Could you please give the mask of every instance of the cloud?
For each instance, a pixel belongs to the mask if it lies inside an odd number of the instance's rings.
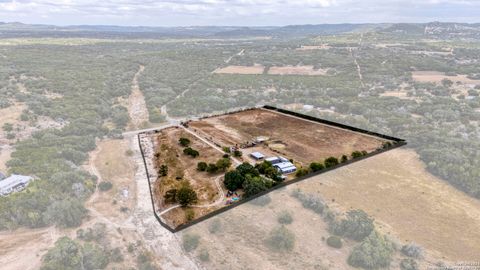
[[[313,23],[370,22],[425,21],[449,19],[464,21],[476,21],[480,12],[480,1],[454,0],[365,0],[361,1],[353,0],[180,0],[105,0],[101,1],[83,0],[0,0],[0,20],[11,21],[21,21],[29,23],[46,23],[63,25],[74,24],[109,24],[132,25],[274,25]]]

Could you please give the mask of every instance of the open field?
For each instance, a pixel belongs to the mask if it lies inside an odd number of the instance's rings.
[[[335,205],[342,210],[357,208],[363,209],[375,218],[380,225],[381,230],[394,236],[404,243],[412,241],[416,242],[427,249],[432,256],[452,261],[460,261],[477,260],[480,253],[480,202],[459,191],[425,171],[425,165],[418,160],[418,155],[412,150],[397,149],[383,154],[313,178],[309,181],[299,182],[299,187],[313,192],[317,192],[328,201],[335,201]]]
[[[303,75],[312,76],[327,75],[327,73],[328,69],[314,69],[314,66],[309,65],[311,66],[293,66],[273,67],[269,68],[268,73],[268,74],[273,75]]]
[[[461,75],[461,74],[454,76],[448,76],[444,74],[446,73],[434,71],[415,71],[413,72],[412,73],[412,77],[415,81],[422,82],[440,83],[445,79],[451,80],[453,82],[460,82],[464,84],[480,84],[480,80],[474,80],[467,78],[467,75]]]
[[[239,74],[248,75],[263,74],[265,68],[263,65],[245,66],[235,66],[231,65],[223,68],[216,69],[213,73],[220,74]]]
[[[349,155],[354,151],[365,151],[370,152],[382,146],[384,140],[377,138],[326,125],[308,121],[298,118],[262,109],[254,109],[241,112],[214,117],[204,119],[190,123],[190,127],[207,136],[214,138],[217,143],[226,146],[240,145],[245,142],[252,141],[259,136],[265,136],[270,139],[263,148],[267,151],[271,151],[285,155],[286,157],[302,163],[306,165],[314,161],[320,161],[331,156],[338,157],[338,158],[344,154]]]

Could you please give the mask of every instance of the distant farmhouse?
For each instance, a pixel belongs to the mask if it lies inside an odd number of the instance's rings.
[[[33,180],[33,178],[29,176],[17,175],[13,174],[7,178],[6,179],[4,175],[0,173],[0,196],[6,196],[14,192],[18,192],[24,190],[27,185]]]

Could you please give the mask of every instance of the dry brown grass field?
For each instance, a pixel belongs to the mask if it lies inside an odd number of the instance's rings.
[[[354,151],[365,151],[370,152],[382,146],[384,140],[351,131],[313,122],[271,111],[262,109],[254,109],[241,112],[203,119],[189,124],[191,128],[225,146],[239,145],[245,142],[254,140],[258,136],[266,136],[271,140],[274,149],[287,157],[300,162],[306,165],[313,161],[321,161],[328,157],[333,156],[338,158],[344,154],[349,155]]]
[[[470,197],[427,172],[424,165],[413,150],[397,149],[353,164],[331,172],[314,177],[310,180],[299,183],[300,188],[316,192],[342,210],[354,209],[363,209],[375,218],[383,232],[393,235],[403,243],[414,241],[426,248],[432,257],[453,261],[459,261],[478,260],[480,251],[480,201]]]
[[[263,65],[245,66],[236,66],[233,65],[222,68],[218,68],[212,73],[221,74],[239,74],[248,75],[263,74],[265,68]]]

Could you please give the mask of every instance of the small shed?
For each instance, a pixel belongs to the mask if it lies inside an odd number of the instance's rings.
[[[256,160],[261,160],[265,158],[265,157],[262,153],[258,152],[253,152],[249,155],[252,157]]]

